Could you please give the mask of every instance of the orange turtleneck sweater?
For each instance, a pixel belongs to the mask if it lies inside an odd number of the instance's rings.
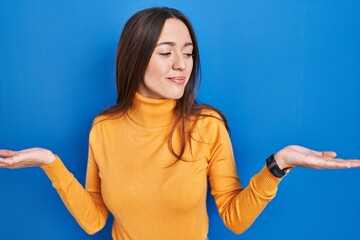
[[[192,138],[187,144],[184,155],[185,161],[177,161],[170,151],[168,145],[169,134],[174,118],[175,100],[145,98],[137,93],[132,108],[119,118],[109,119],[102,116],[96,118],[90,132],[88,164],[85,190],[57,157],[54,162],[42,168],[51,180],[66,206],[84,230],[91,234],[100,230],[105,224],[109,210],[114,215],[112,233],[113,239],[124,240],[166,240],[171,239],[204,240],[208,232],[208,218],[206,208],[207,182],[208,178],[220,214],[226,226],[236,233],[241,233],[247,229],[271,199],[275,196],[279,179],[274,177],[265,167],[251,179],[249,186],[243,189],[237,176],[231,143],[226,129],[221,121],[212,117],[199,118],[192,130]],[[173,142],[174,150],[179,149],[179,139],[174,135]],[[206,110],[206,114],[217,115],[214,111]]]

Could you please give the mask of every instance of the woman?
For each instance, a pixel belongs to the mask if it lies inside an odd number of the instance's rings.
[[[116,68],[117,87],[118,95],[116,104],[103,112],[94,120],[89,139],[89,155],[85,190],[66,168],[58,157],[49,150],[40,148],[18,151],[0,150],[0,168],[17,168],[35,166],[41,166],[50,179],[67,207],[85,231],[91,234],[97,232],[104,226],[109,211],[115,216],[112,231],[113,239],[206,239],[208,231],[208,222],[206,208],[207,178],[208,179],[221,216],[228,227],[237,234],[247,229],[275,195],[280,179],[293,168],[299,166],[315,168],[341,168],[360,167],[360,160],[345,161],[335,158],[335,152],[318,152],[298,146],[288,146],[268,158],[264,167],[251,180],[249,186],[242,188],[238,179],[230,140],[227,131],[226,119],[219,111],[209,106],[196,103],[195,96],[199,78],[200,62],[197,42],[193,28],[185,16],[175,9],[163,8],[149,8],[141,11],[132,16],[125,25],[118,47]]]

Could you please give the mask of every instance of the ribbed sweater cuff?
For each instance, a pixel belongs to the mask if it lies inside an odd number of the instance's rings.
[[[272,175],[266,165],[265,165],[260,172],[253,177],[251,181],[253,188],[258,194],[264,198],[271,198],[275,197],[277,191],[277,187],[281,180],[281,178],[278,178]]]
[[[73,177],[72,173],[70,173],[59,157],[55,155],[56,156],[55,160],[51,163],[47,165],[41,167],[44,171],[51,181],[54,188],[58,189],[69,184],[72,181]]]

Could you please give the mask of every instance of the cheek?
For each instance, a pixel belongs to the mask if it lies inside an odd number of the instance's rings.
[[[164,81],[166,74],[164,69],[162,69],[158,66],[154,66],[154,64],[149,64],[144,76],[143,83],[144,84],[146,88],[150,89],[153,91],[157,91],[161,90],[164,86]]]
[[[164,76],[166,76],[167,71],[168,73],[168,68],[166,64],[167,63],[163,63],[155,61],[150,61],[152,62],[149,62],[148,66],[145,72],[145,77],[152,78],[158,78]]]
[[[193,71],[193,62],[191,61],[190,60],[186,67],[186,70],[185,71],[188,78],[190,77]]]
[[[193,59],[190,59],[187,66],[187,70],[190,76],[191,72],[192,73],[194,65],[193,63]]]

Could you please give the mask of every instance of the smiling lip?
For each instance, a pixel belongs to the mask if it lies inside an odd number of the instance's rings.
[[[178,84],[184,84],[186,82],[186,78],[182,76],[177,76],[175,77],[170,77],[168,78],[169,80]]]

